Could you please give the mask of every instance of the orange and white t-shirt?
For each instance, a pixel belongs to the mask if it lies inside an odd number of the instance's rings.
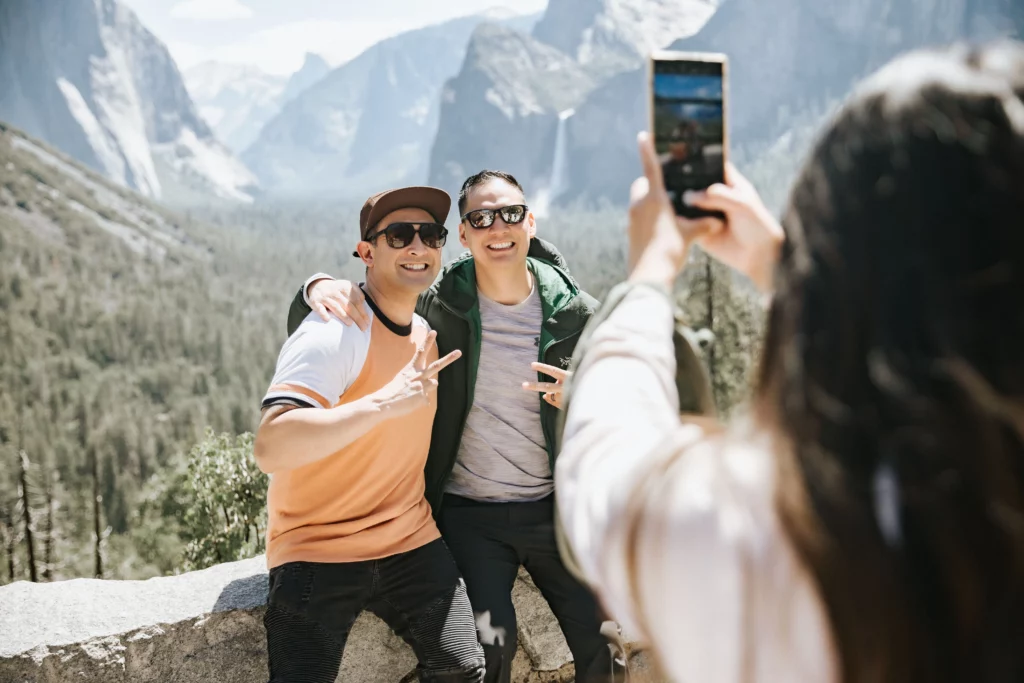
[[[377,559],[416,549],[440,537],[424,494],[424,472],[435,409],[431,405],[394,420],[385,421],[348,446],[310,465],[277,472],[271,475],[268,493],[267,563],[270,568],[292,561],[347,562]],[[386,385],[406,366],[430,330],[426,322],[416,315],[411,326],[402,329],[366,307],[372,321],[366,333],[333,317],[327,323],[311,313],[284,345],[279,356],[274,378],[262,405],[291,404],[303,409],[327,409],[365,397]],[[434,348],[428,361],[438,358]]]

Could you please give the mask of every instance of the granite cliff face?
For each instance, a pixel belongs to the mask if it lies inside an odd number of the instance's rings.
[[[204,62],[188,69],[183,74],[189,93],[204,121],[209,125],[220,140],[235,152],[241,152],[256,139],[263,125],[280,111],[280,101],[287,78],[266,73],[255,66],[212,62]]]
[[[329,73],[331,68],[319,55],[308,53],[301,68],[288,77],[267,73],[252,65],[205,62],[189,68],[183,74],[190,94],[204,120],[211,126],[218,138],[236,153],[241,153],[257,139],[264,125],[279,113],[282,107]]]
[[[5,120],[50,143],[121,184],[153,197],[176,199],[207,197],[251,201],[257,180],[215,137],[198,113],[165,46],[142,25],[132,11],[113,0],[68,0],[58,3],[10,0],[0,4],[0,120]]]
[[[610,74],[626,68],[636,68],[652,50],[666,47],[670,43],[697,30],[714,12],[718,0],[689,0],[682,2],[675,0],[550,0],[544,15],[532,32],[534,38],[567,54],[579,63],[600,73]]]
[[[491,24],[483,24],[473,33],[461,71],[446,84],[442,93],[441,121],[431,154],[429,182],[456,194],[465,177],[485,168],[499,168],[515,175],[528,189],[549,180],[553,164],[559,115],[575,106],[594,85],[594,79],[576,61],[553,47],[544,44],[519,31]]]
[[[844,96],[854,82],[902,52],[928,45],[941,45],[963,39],[984,40],[1010,35],[1022,35],[1021,6],[1014,0],[794,0],[775,0],[770,4],[747,0],[728,0],[697,35],[673,44],[674,48],[688,50],[715,50],[727,53],[731,59],[730,88],[732,111],[732,132],[740,142],[775,137],[785,131],[787,111],[827,98]]]
[[[790,131],[793,121],[844,97],[852,84],[902,51],[964,39],[979,40],[1024,35],[1024,3],[1014,0],[774,0],[726,0],[697,34],[674,42],[671,49],[723,52],[729,56],[730,130],[732,150],[744,148],[749,159]],[[646,69],[635,69],[602,84],[580,105],[567,130],[570,186],[563,196],[563,201],[609,199],[624,203],[627,184],[640,173],[635,146],[635,132],[647,128]]]
[[[323,77],[283,107],[282,111],[265,125],[257,140],[242,155],[271,194],[286,196],[326,195],[335,198],[360,199],[385,187],[426,182],[430,146],[437,130],[442,85],[459,70],[471,32],[491,15],[465,17],[399,35],[381,42]],[[500,18],[502,24],[529,29],[536,17]]]
[[[608,196],[602,168],[587,166],[586,155],[571,155],[575,139],[591,137],[597,146],[616,127],[612,120],[629,115],[646,105],[635,87],[623,97],[618,74],[638,69],[649,52],[699,29],[715,9],[715,0],[552,0],[530,35],[506,28],[482,26],[474,33],[460,72],[445,87],[438,130],[430,161],[430,182],[456,192],[466,176],[487,167],[512,172],[526,187],[531,204],[544,210],[552,203],[572,195],[572,188],[587,185],[590,196]],[[590,102],[590,113],[582,110]]]
[[[331,71],[331,67],[320,55],[313,53],[307,53],[301,67],[288,78],[279,99],[279,104],[283,105],[294,99],[327,75]]]

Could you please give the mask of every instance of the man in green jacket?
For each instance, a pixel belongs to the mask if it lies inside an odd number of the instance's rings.
[[[442,533],[465,580],[487,662],[487,681],[508,683],[517,644],[516,618],[510,594],[520,565],[524,565],[553,610],[574,657],[577,682],[621,680],[621,663],[616,664],[601,629],[603,619],[593,594],[568,571],[557,549],[554,514],[554,479],[555,441],[562,382],[580,334],[598,303],[576,285],[557,250],[535,237],[536,223],[525,202],[523,188],[510,174],[485,170],[467,179],[459,195],[460,241],[470,252],[446,267],[439,281],[420,296],[417,311],[436,332],[439,354],[461,350],[465,361],[452,365],[438,379],[437,408],[425,472],[426,495]],[[326,317],[330,309],[346,322],[365,325],[360,288],[318,273],[297,293],[289,315],[289,334],[312,309]]]

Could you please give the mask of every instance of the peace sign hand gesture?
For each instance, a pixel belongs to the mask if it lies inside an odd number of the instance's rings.
[[[403,416],[432,403],[438,387],[437,374],[446,367],[461,357],[461,351],[456,350],[428,365],[427,360],[436,340],[436,332],[431,330],[408,364],[398,373],[392,381],[373,394],[373,401],[391,418]]]
[[[564,382],[572,373],[553,366],[538,362],[534,362],[530,366],[537,371],[555,378],[556,382],[524,382],[522,386],[524,390],[531,391],[543,392],[543,399],[551,405],[561,410]]]

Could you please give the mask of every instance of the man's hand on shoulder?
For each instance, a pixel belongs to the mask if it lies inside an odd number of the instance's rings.
[[[366,331],[370,324],[370,319],[365,309],[365,297],[362,291],[356,284],[346,280],[321,279],[316,281],[310,286],[307,294],[311,309],[315,312],[325,321],[329,321],[331,314],[335,315],[343,323],[347,326],[354,324],[362,331]]]

